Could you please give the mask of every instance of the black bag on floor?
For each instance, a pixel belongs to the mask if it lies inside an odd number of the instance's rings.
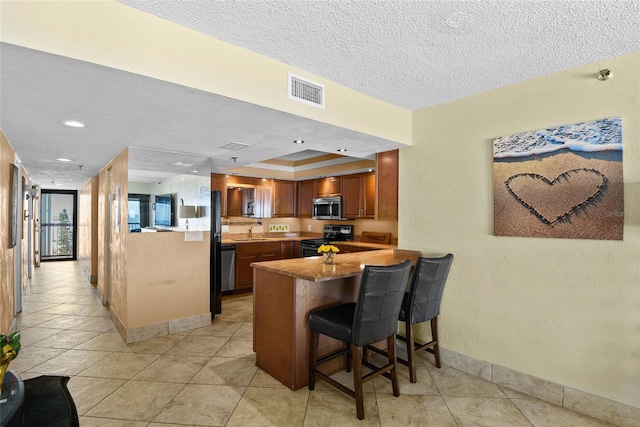
[[[79,421],[76,407],[72,397],[67,387],[67,383],[71,377],[63,376],[45,376],[47,375],[24,380],[25,394],[23,409],[23,427],[79,427]]]

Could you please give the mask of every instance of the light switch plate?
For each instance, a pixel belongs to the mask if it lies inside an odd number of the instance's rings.
[[[201,231],[186,231],[185,234],[185,241],[203,241],[203,232]]]

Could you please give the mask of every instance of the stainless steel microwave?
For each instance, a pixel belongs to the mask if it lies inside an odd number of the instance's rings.
[[[342,209],[343,205],[342,201],[342,197],[338,196],[339,197],[313,198],[313,213],[312,215],[313,219],[329,219],[333,220],[342,219]]]

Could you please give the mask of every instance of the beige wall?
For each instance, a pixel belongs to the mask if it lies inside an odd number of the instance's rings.
[[[456,256],[444,294],[439,325],[442,346],[460,353],[640,408],[640,51],[632,54],[562,72],[416,112],[413,119],[413,147],[400,150],[399,246],[421,250],[428,255],[440,255],[450,252]],[[577,122],[621,116],[623,125],[623,151],[625,218],[623,241],[607,241],[498,237],[493,237],[492,142],[495,137]],[[603,83],[595,77],[600,68],[611,68],[615,76]]]
[[[185,241],[185,232],[132,233],[128,235],[126,263],[127,269],[127,321],[125,327],[129,329],[210,313],[209,306],[210,285],[209,280],[209,232],[204,231],[202,241]]]
[[[15,152],[3,132],[0,128],[0,245],[0,332],[5,333],[9,331],[13,320],[15,303],[14,294],[14,276],[15,263],[14,254],[15,248],[9,248],[9,235],[10,223],[9,219],[10,205],[10,165],[15,164]]]
[[[28,245],[29,233],[33,234],[33,230],[28,228],[28,221],[24,214],[24,209],[27,209],[27,203],[24,198],[25,194],[22,190],[22,177],[26,185],[29,181],[29,175],[24,167],[19,166],[19,184],[18,197],[22,197],[23,209],[18,211],[19,217],[18,221],[22,221],[22,231],[17,237],[17,243],[15,247],[9,249],[10,233],[10,206],[11,202],[10,171],[10,165],[15,164],[15,152],[3,131],[0,128],[0,333],[6,333],[10,331],[14,319],[15,309],[15,262],[16,250],[21,250],[22,263],[20,269],[23,294],[29,286],[28,267]]]
[[[127,218],[128,184],[128,150],[127,148],[102,169],[99,174],[98,207],[98,289],[103,296],[106,304],[110,300],[110,308],[123,324],[127,324],[127,314],[126,241],[128,233]],[[112,238],[111,261],[111,266],[109,269],[109,252],[108,247],[110,233]],[[118,231],[116,224],[116,214],[117,206],[120,212],[120,226]],[[119,185],[119,199],[113,201],[109,201],[109,195],[116,195]]]
[[[90,178],[78,191],[78,239],[77,258],[91,284],[97,282],[98,266],[98,178]]]

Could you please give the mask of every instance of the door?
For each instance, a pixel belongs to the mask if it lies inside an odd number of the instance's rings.
[[[77,256],[77,250],[76,245],[77,237],[77,191],[73,190],[55,190],[43,189],[41,193],[41,224],[40,255],[41,261],[70,260],[75,260]]]
[[[15,219],[16,229],[16,244],[14,247],[14,268],[14,312],[18,313],[22,311],[22,289],[23,285],[22,281],[23,277],[22,254],[24,241],[23,237],[23,191],[21,191],[24,187],[24,176],[20,180],[19,175],[13,177],[15,184],[19,190],[15,193],[17,197],[15,201],[17,204],[17,208],[14,213],[16,215]],[[18,171],[22,170],[18,167]]]

